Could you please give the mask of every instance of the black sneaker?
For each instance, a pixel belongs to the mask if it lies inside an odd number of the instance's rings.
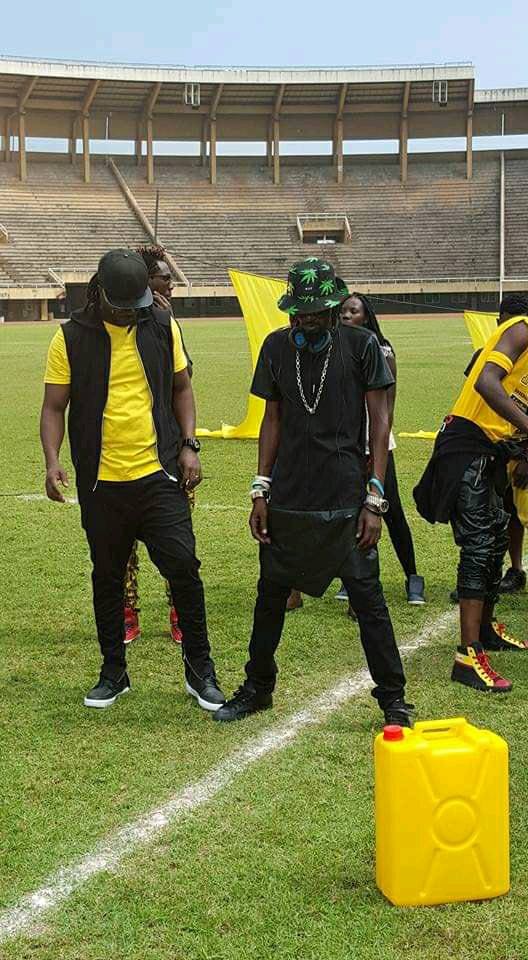
[[[187,692],[196,699],[200,707],[205,710],[213,712],[218,710],[226,702],[226,698],[218,684],[214,670],[211,666],[202,677],[192,668],[186,665],[185,672],[185,687]]]
[[[407,704],[404,700],[400,699],[395,701],[384,709],[385,725],[397,725],[410,728],[413,724],[413,714],[416,708],[411,704]]]
[[[422,605],[426,602],[424,594],[424,578],[415,574],[410,576],[406,583],[407,600],[410,605]]]
[[[118,697],[130,691],[130,681],[127,673],[125,671],[119,680],[113,680],[105,677],[101,674],[98,684],[92,688],[84,698],[84,706],[89,707],[102,709],[114,704]]]
[[[237,690],[232,699],[228,701],[214,714],[213,719],[222,722],[228,722],[241,719],[256,712],[271,708],[273,703],[271,694],[258,694],[254,687],[248,684],[244,684]]]
[[[524,570],[517,570],[510,567],[502,578],[499,589],[500,593],[510,594],[524,590],[526,586],[526,582],[527,578]]]

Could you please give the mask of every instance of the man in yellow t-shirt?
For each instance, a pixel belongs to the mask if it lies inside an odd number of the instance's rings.
[[[124,574],[135,538],[144,541],[155,564],[169,583],[173,595],[178,596],[180,620],[185,639],[182,649],[186,689],[204,709],[216,711],[225,700],[216,679],[207,633],[204,599],[187,495],[201,480],[199,444],[195,437],[195,410],[193,394],[179,330],[169,311],[156,308],[148,282],[148,271],[141,256],[130,250],[112,250],[103,257],[89,286],[87,304],[56,332],[49,348],[41,422],[41,436],[46,462],[46,491],[51,500],[64,501],[60,486],[69,482],[59,460],[67,406],[69,439],[83,524],[91,552],[94,609],[103,662],[99,681],[84,698],[86,707],[107,707],[130,688],[125,655],[123,611]]]
[[[528,303],[522,298],[508,296],[500,305],[500,324],[467,372],[467,379],[459,396],[438,435],[431,460],[414,492],[419,513],[430,522],[450,522],[460,554],[457,587],[460,609],[461,635],[451,679],[475,689],[490,692],[509,692],[513,683],[498,675],[490,666],[486,650],[528,650],[528,643],[514,638],[494,618],[494,607],[498,596],[508,539],[507,531],[509,518],[502,499],[506,483],[506,464],[513,459],[519,462],[516,472],[519,482],[528,472]]]

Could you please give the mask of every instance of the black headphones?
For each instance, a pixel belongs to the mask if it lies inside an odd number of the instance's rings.
[[[289,333],[289,339],[293,346],[299,351],[307,350],[313,354],[317,354],[328,348],[332,340],[332,334],[330,329],[318,331],[311,334],[306,332],[300,327],[293,327]]]

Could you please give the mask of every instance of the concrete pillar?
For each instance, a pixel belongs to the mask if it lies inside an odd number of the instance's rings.
[[[18,114],[18,149],[19,171],[19,177],[21,181],[26,181],[27,179],[26,137],[25,130],[25,111],[21,110]]]
[[[84,113],[82,117],[82,130],[83,152],[83,178],[85,183],[90,183],[91,178],[90,157],[89,143],[90,139],[89,118],[89,114]]]
[[[335,128],[334,149],[334,157],[336,165],[336,182],[341,185],[343,181],[344,166],[343,155],[343,120],[340,118],[336,120]]]
[[[278,119],[274,119],[273,124],[273,182],[276,186],[280,184],[280,123]]]
[[[69,155],[69,160],[72,165],[75,161],[76,153],[76,118],[74,118],[71,123],[69,142],[69,147],[68,151]]]
[[[400,161],[400,178],[402,183],[406,183],[408,175],[408,120],[406,116],[401,118],[400,125],[399,155]]]
[[[154,184],[154,167],[153,144],[153,121],[151,116],[149,116],[146,121],[147,159],[147,184]]]
[[[10,117],[6,115],[4,123],[4,160],[7,162],[11,160],[11,146],[10,137],[11,133],[10,126]]]
[[[48,299],[40,300],[40,321],[48,321]]]
[[[473,116],[472,112],[467,115],[466,144],[466,175],[468,180],[472,180],[473,166]]]
[[[210,183],[214,185],[217,183],[217,153],[216,149],[217,145],[216,124],[216,120],[212,119],[210,122],[209,138],[210,144]]]
[[[205,168],[207,161],[207,126],[208,122],[205,117],[202,122],[202,129],[200,145],[200,165]]]

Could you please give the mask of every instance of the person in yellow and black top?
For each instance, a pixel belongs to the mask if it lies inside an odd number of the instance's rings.
[[[77,312],[56,333],[49,348],[41,422],[41,436],[46,462],[46,493],[51,500],[64,501],[60,486],[69,482],[59,459],[64,433],[65,410],[69,405],[68,430],[83,525],[88,540],[93,566],[92,580],[95,615],[103,662],[99,681],[83,700],[87,707],[107,707],[130,688],[125,655],[123,609],[124,576],[134,539],[144,541],[152,559],[178,599],[182,631],[186,689],[204,709],[216,711],[225,700],[216,679],[207,632],[204,597],[186,491],[201,482],[199,444],[195,439],[195,410],[193,394],[179,331],[169,312],[155,307],[143,257],[131,250],[112,250],[101,258],[86,306]]]
[[[526,585],[526,574],[523,568],[523,550],[524,530],[528,525],[528,464],[524,461],[511,461],[507,467],[509,483],[504,496],[504,508],[509,515],[508,536],[508,550],[512,564],[503,575],[499,590],[500,594],[511,594],[523,591]],[[508,294],[503,299],[499,308],[498,327],[516,315],[528,315],[528,298],[518,294]],[[464,371],[464,376],[468,376],[481,352],[482,347],[472,354],[470,362]],[[458,595],[456,589],[449,594],[452,601],[458,603]]]
[[[507,484],[506,467],[509,461],[518,461],[519,476],[527,472],[528,430],[528,315],[514,315],[502,323],[489,339],[468,374],[466,382],[450,414],[444,421],[437,438],[431,459],[420,482],[413,492],[419,513],[430,522],[450,522],[460,554],[457,585],[460,608],[461,639],[452,673],[452,679],[478,690],[508,693],[513,683],[501,677],[491,668],[486,650],[528,650],[528,643],[513,638],[494,619],[494,607],[498,596],[504,558],[508,543],[508,513],[504,510],[503,497]],[[505,313],[505,305],[501,303],[501,314]]]

